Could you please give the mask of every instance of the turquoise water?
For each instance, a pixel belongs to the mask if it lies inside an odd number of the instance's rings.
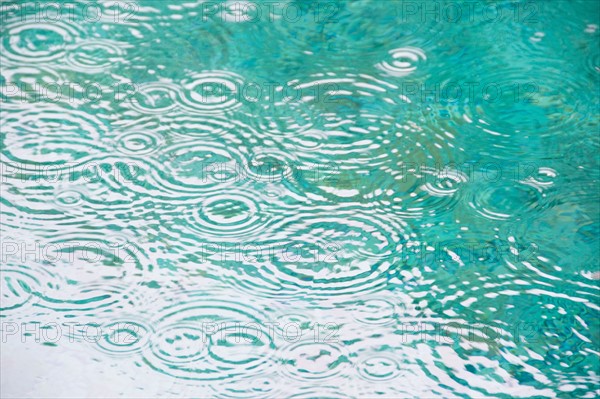
[[[1,2],[1,241],[0,300],[2,397],[361,398],[589,398],[599,396],[599,177],[600,3],[593,1],[458,1],[223,2],[141,0],[134,2]]]

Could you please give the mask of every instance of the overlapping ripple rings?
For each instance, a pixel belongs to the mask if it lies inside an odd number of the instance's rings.
[[[269,360],[272,354],[273,338],[269,334],[269,330],[264,327],[264,315],[251,307],[229,300],[207,299],[204,294],[199,292],[194,295],[185,295],[191,299],[186,302],[180,302],[167,307],[157,316],[157,334],[153,335],[149,346],[144,355],[144,362],[156,370],[179,378],[195,380],[218,380],[246,374],[258,375],[261,369],[268,368],[271,364]]]
[[[600,155],[600,2],[591,0],[437,1],[414,0],[288,1],[236,0],[214,1],[139,0],[94,2],[0,1],[0,398],[77,397],[267,399],[534,398],[562,399],[599,397],[600,389]]]
[[[82,30],[76,25],[72,23],[66,23],[62,21],[38,23],[34,22],[24,22],[18,19],[13,22],[8,22],[5,27],[7,33],[2,40],[2,48],[3,57],[12,63],[29,63],[33,62],[38,63],[50,62],[65,55],[67,46],[73,43],[75,39],[83,34]]]
[[[278,234],[247,242],[237,248],[240,256],[231,258],[225,265],[229,272],[225,276],[245,291],[262,293],[268,296],[326,296],[334,292],[339,295],[349,295],[364,291],[378,290],[385,286],[390,273],[394,273],[394,265],[402,250],[404,243],[410,239],[410,233],[407,228],[397,224],[387,224],[382,216],[374,214],[358,215],[351,211],[338,210],[337,216],[319,215],[287,218],[275,223],[271,228],[278,230]],[[247,270],[249,274],[247,278],[238,281],[235,271],[240,268]],[[209,252],[209,257],[215,259],[222,255],[212,247]]]
[[[25,167],[29,165],[59,165],[74,164],[97,151],[103,151],[100,139],[107,128],[106,124],[96,118],[81,111],[55,107],[25,110],[24,112],[7,114],[3,128],[3,146],[7,150],[2,154],[12,162]]]
[[[218,113],[235,108],[241,105],[239,100],[241,88],[243,84],[242,77],[232,73],[224,71],[220,72],[211,72],[201,73],[191,76],[189,80],[182,82],[182,86],[185,91],[182,100],[182,105],[192,111],[211,113]]]
[[[383,61],[375,66],[383,72],[392,76],[399,77],[407,76],[416,70],[419,62],[428,60],[425,54],[421,49],[408,47],[406,48],[400,48],[389,51],[390,61]]]

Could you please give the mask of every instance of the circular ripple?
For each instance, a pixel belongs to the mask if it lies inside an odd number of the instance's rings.
[[[5,312],[20,311],[27,303],[34,303],[38,300],[37,296],[43,289],[44,285],[51,283],[52,279],[52,275],[46,271],[42,265],[34,265],[30,267],[20,266],[18,267],[7,264],[0,269],[0,282],[1,286],[0,293],[0,311]],[[15,242],[14,245],[4,238],[2,245],[3,245],[3,256],[8,258],[13,249],[19,251],[19,242]]]
[[[427,59],[425,53],[421,49],[413,47],[406,47],[404,48],[400,48],[389,51],[390,60],[382,61],[375,66],[389,76],[400,77],[406,76],[414,72],[417,68],[419,63]]]
[[[277,314],[276,319],[279,324],[276,327],[277,332],[286,340],[293,340],[297,339],[301,336],[310,334],[314,326],[314,318],[308,317],[310,315],[289,313],[284,313],[280,314]]]
[[[275,377],[265,376],[257,376],[257,377],[241,379],[239,378],[234,381],[227,381],[210,384],[210,388],[215,392],[216,398],[221,399],[245,399],[253,397],[258,397],[266,399],[271,398],[282,398],[282,391],[286,388]]]
[[[131,243],[120,244],[114,240],[120,235],[115,236],[98,233],[85,235],[74,233],[65,233],[46,243],[43,248],[45,257],[54,264],[55,273],[72,283],[81,283],[92,284],[104,280],[114,280],[121,279],[127,276],[140,276],[145,270],[142,260],[145,255],[138,247]]]
[[[469,133],[462,136],[468,141],[463,145],[470,146],[477,142],[482,151],[494,157],[502,159],[522,155],[530,157],[534,154],[542,154],[544,145],[542,140],[570,137],[577,140],[569,135],[584,128],[595,115],[588,104],[591,99],[586,97],[591,89],[574,80],[570,73],[563,74],[558,81],[554,68],[569,68],[560,64],[550,68],[542,69],[535,80],[526,80],[521,76],[522,71],[504,71],[502,76],[489,76],[476,88],[474,101],[467,102],[467,94],[459,106],[463,108],[460,117],[469,123],[462,128]],[[536,144],[527,146],[523,144],[523,139]]]
[[[132,245],[131,240],[129,236],[121,233],[111,233],[110,237],[108,239],[108,247],[113,248],[120,249],[124,249],[128,247],[126,246]]]
[[[5,60],[28,64],[48,62],[64,56],[66,47],[82,34],[79,29],[62,21],[52,22],[24,22],[20,22],[9,23],[4,28],[5,34],[1,42],[2,46],[1,51]]]
[[[309,81],[295,82],[291,85],[297,92],[302,94],[302,101],[305,107],[312,107],[316,110],[311,112],[313,121],[318,116],[319,124],[326,126],[337,127],[345,125],[361,116],[367,117],[381,115],[391,111],[389,107],[400,103],[397,99],[398,86],[372,76],[364,74],[326,72],[328,73],[317,73],[310,76]],[[364,132],[364,128],[358,130]]]
[[[23,101],[27,100],[32,102],[48,100],[46,102],[58,102],[62,99],[68,99],[68,96],[63,96],[61,83],[65,80],[58,72],[50,68],[32,65],[26,66],[16,66],[8,68],[2,68],[0,80],[4,81],[0,88],[0,93],[8,98],[3,103],[3,109],[10,109],[23,110]]]
[[[461,184],[467,182],[467,176],[462,172],[454,170],[447,171],[444,173],[433,171],[426,170],[424,174],[430,174],[434,177],[433,181],[428,181],[422,186],[423,190],[432,195],[438,197],[451,196],[457,192]]]
[[[259,363],[265,358],[273,345],[271,339],[260,325],[255,323],[242,326],[226,326],[220,329],[211,335],[209,350],[210,357],[220,364],[227,364],[238,367],[252,367],[253,364]]]
[[[214,139],[227,134],[235,130],[240,131],[248,130],[248,127],[240,122],[233,120],[219,117],[215,115],[205,116],[207,115],[183,114],[174,114],[172,120],[169,121],[169,131],[173,134],[185,138],[195,137],[210,138]]]
[[[547,189],[555,184],[555,181],[558,175],[557,171],[551,168],[547,167],[539,167],[535,173],[526,177],[522,182],[525,184],[529,184],[541,190]]]
[[[206,298],[206,293],[188,293],[183,298],[174,298],[173,304],[163,309],[157,317],[157,331],[162,332],[153,338],[149,348],[144,354],[144,362],[159,372],[182,379],[211,381],[240,376],[259,375],[269,364],[270,352],[273,347],[272,340],[262,322],[264,316],[248,305],[228,300],[221,300],[212,294],[210,300]]]
[[[157,133],[146,131],[130,131],[132,132],[127,132],[120,135],[116,138],[116,147],[119,152],[129,155],[142,155],[149,154],[158,150],[163,143],[163,138]]]
[[[510,184],[505,184],[496,185],[488,185],[484,187],[474,188],[469,200],[469,204],[477,213],[486,218],[493,220],[507,220],[527,215],[538,213],[545,208],[544,195],[538,189],[530,185],[520,184],[516,183]]]
[[[242,76],[229,72],[210,71],[197,74],[192,76],[190,80],[183,81],[182,84],[184,91],[182,99],[182,105],[191,111],[195,111],[205,113],[221,113],[235,108],[241,105],[241,88],[243,84]]]
[[[138,86],[135,92],[128,103],[136,110],[145,114],[157,114],[161,115],[166,114],[174,109],[178,106],[177,100],[180,95],[180,87],[174,84],[167,82],[155,82],[151,83],[145,83]]]
[[[186,141],[161,150],[158,160],[163,167],[151,170],[154,175],[154,183],[162,187],[162,191],[167,190],[178,196],[184,193],[196,194],[208,191],[213,191],[217,186],[224,187],[245,180],[245,173],[242,166],[243,156],[234,145],[222,142],[213,141],[209,144],[199,141]]]
[[[581,265],[578,270],[583,271],[589,270],[597,272],[598,222],[592,218],[591,214],[586,215],[584,209],[590,209],[595,201],[592,185],[576,186],[570,185],[569,189],[573,191],[573,198],[560,197],[556,205],[537,217],[528,219],[526,223],[510,223],[504,234],[505,238],[515,250],[505,252],[507,261],[514,264],[528,262],[543,272],[543,277],[553,276],[559,277],[565,273],[554,265],[562,265],[566,262]],[[575,212],[583,212],[579,218],[564,219],[560,216],[566,212]],[[556,239],[555,235],[548,233],[551,231],[560,231],[560,239]],[[571,251],[575,246],[578,251]]]
[[[358,321],[362,323],[375,325],[388,324],[394,321],[396,317],[396,310],[394,304],[384,299],[370,299],[363,301],[358,301],[353,310],[353,317]]]
[[[85,195],[83,190],[74,190],[70,189],[70,190],[61,191],[57,193],[55,197],[55,201],[59,207],[64,208],[76,208],[81,206],[84,202],[84,197]]]
[[[278,182],[291,179],[294,173],[294,168],[297,162],[290,154],[282,151],[271,149],[264,150],[258,149],[253,154],[249,154],[249,159],[246,163],[246,168],[247,174],[250,179],[255,181],[272,182]]]
[[[300,183],[291,187],[292,190],[302,186],[302,191],[298,190],[298,194],[303,195],[312,194],[323,198],[332,203],[360,203],[369,206],[372,191],[379,189],[386,183],[378,178],[384,175],[378,172],[391,168],[394,156],[387,146],[390,142],[389,137],[390,133],[386,128],[386,123],[390,122],[374,116],[364,115],[356,119],[355,123],[351,123],[334,130],[327,131],[325,136],[321,141],[318,131],[312,136],[301,135],[296,139],[286,139],[284,146],[293,148],[296,166],[294,178]],[[368,129],[360,128],[356,125],[362,124],[369,125]]]
[[[100,283],[84,284],[73,285],[66,283],[61,286],[56,286],[53,291],[40,296],[40,300],[37,306],[59,312],[64,312],[70,314],[85,314],[93,316],[103,312],[113,313],[116,309],[125,307],[124,299],[130,296],[130,286],[126,285],[109,284],[105,280]]]
[[[407,235],[403,227],[383,220],[374,215],[357,215],[355,211],[346,211],[336,210],[336,216],[327,215],[321,216],[303,213],[293,218],[285,218],[270,228],[271,233],[259,242],[247,247],[243,257],[234,262],[229,262],[225,265],[229,270],[227,277],[234,285],[254,293],[259,292],[268,295],[341,295],[378,289],[387,283],[389,271]],[[248,278],[240,280],[237,276],[241,268],[247,271]]]
[[[282,185],[278,184],[278,182],[275,182],[271,184],[266,184],[264,188],[264,192],[265,198],[268,198],[270,202],[270,200],[274,200],[278,198],[283,198],[288,194],[285,189]]]
[[[342,373],[348,368],[350,361],[347,354],[342,347],[329,343],[307,342],[300,342],[282,349],[278,359],[282,366],[282,371],[290,377],[297,380],[310,381],[325,380],[330,379]]]
[[[365,380],[378,382],[379,381],[385,381],[394,379],[401,375],[401,370],[399,362],[390,356],[380,355],[375,355],[360,362],[358,366],[358,373]]]
[[[151,331],[150,327],[139,322],[127,320],[113,322],[101,326],[102,336],[97,342],[97,347],[102,351],[112,356],[128,355],[139,352],[148,344]]]
[[[257,93],[251,95],[247,92],[244,96],[247,106],[252,108],[252,111],[244,114],[260,136],[265,137],[295,137],[308,131],[318,123],[319,116],[315,114],[313,109],[301,97],[303,93],[308,94],[308,90],[297,90],[289,83],[285,90],[274,89],[272,97],[267,94],[263,95],[264,89],[257,85]]]
[[[378,260],[388,259],[394,256],[400,245],[401,235],[404,231],[403,229],[395,230],[392,225],[386,224],[374,215],[350,215],[340,212],[337,216],[307,217],[305,214],[301,221],[296,219],[297,225],[287,225],[291,234],[287,237],[300,237],[317,244],[336,244],[339,255],[352,253],[360,258]]]
[[[18,163],[20,168],[24,169],[43,166],[45,171],[48,168],[73,166],[94,151],[101,152],[105,151],[100,142],[101,135],[107,131],[106,125],[91,115],[73,109],[53,107],[35,108],[37,109],[11,113],[4,118],[3,129],[4,136],[3,140],[4,148],[3,155],[12,161]]]
[[[328,138],[328,132],[321,130],[314,129],[310,129],[300,134],[290,137],[290,144],[292,149],[296,149],[302,152],[310,153],[315,151],[323,147]]]
[[[69,47],[69,51],[66,58],[65,63],[76,71],[94,73],[106,70],[123,61],[125,52],[118,42],[107,40],[86,40]]]
[[[191,325],[175,324],[161,329],[157,336],[152,339],[153,343],[152,351],[154,356],[162,362],[169,365],[175,365],[175,367],[185,367],[185,364],[191,364],[203,360],[208,354],[208,339],[204,331],[197,326]]]
[[[340,387],[335,388],[328,386],[321,387],[317,386],[318,387],[313,387],[302,389],[302,392],[293,395],[288,398],[293,399],[350,399],[355,397],[353,396],[348,396],[348,394],[344,392],[340,392]],[[344,384],[345,386],[348,384]]]
[[[250,235],[258,235],[265,228],[269,221],[269,218],[262,214],[259,204],[254,197],[247,193],[239,191],[231,191],[226,194],[214,195],[200,203],[198,207],[194,207],[191,211],[191,219],[192,223],[190,227],[194,230],[201,232],[205,236],[220,238],[238,238]]]
[[[414,167],[410,163],[399,167],[400,171],[395,171],[395,176],[385,180],[385,185],[378,187],[365,196],[375,207],[403,218],[420,218],[426,214],[431,216],[444,214],[453,210],[460,202],[461,195],[460,191],[467,181],[467,176],[462,172],[450,169],[438,170],[427,167]]]

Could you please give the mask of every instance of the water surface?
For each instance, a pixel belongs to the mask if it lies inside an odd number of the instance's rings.
[[[222,2],[141,0],[133,2],[2,2],[1,75],[1,253],[2,397],[387,398],[592,398],[599,394],[598,234],[600,7],[596,1],[452,2],[448,1]]]

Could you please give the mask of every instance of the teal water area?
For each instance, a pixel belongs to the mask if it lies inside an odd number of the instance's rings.
[[[594,398],[599,392],[599,179],[600,3],[596,1],[282,1],[278,2],[144,0],[107,2],[1,2],[0,79],[1,250],[0,254],[1,397],[341,398]]]

